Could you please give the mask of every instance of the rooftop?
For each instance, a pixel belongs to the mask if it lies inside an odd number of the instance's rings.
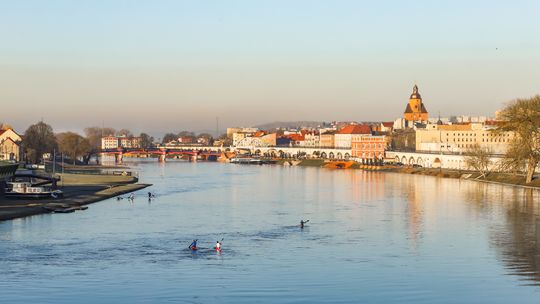
[[[372,131],[370,126],[366,125],[349,125],[344,127],[335,134],[371,134]]]

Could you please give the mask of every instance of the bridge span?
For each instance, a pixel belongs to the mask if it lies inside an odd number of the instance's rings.
[[[222,155],[222,151],[219,149],[213,149],[217,147],[157,147],[159,148],[141,149],[134,149],[124,148],[101,150],[99,155],[115,155],[115,163],[121,163],[124,157],[133,157],[142,158],[157,157],[159,162],[165,162],[166,158],[180,158],[192,161],[203,160],[215,160]]]

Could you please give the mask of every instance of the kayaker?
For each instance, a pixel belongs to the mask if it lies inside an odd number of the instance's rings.
[[[216,251],[220,252],[221,250],[221,242],[219,241],[217,241],[215,247]]]
[[[149,200],[153,198],[151,197],[153,197],[151,192],[148,192],[148,198]]]
[[[301,220],[300,223],[300,228],[303,229],[305,224],[309,222],[309,220],[303,221],[305,220]]]
[[[197,239],[194,239],[196,240],[192,240],[194,241],[190,244],[189,249],[194,250],[194,251],[198,249],[197,246]]]

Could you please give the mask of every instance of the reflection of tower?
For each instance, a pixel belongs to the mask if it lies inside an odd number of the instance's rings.
[[[418,244],[418,238],[422,232],[421,230],[423,222],[423,211],[421,201],[417,198],[416,184],[412,183],[407,194],[408,202],[407,206],[408,224],[409,238],[411,239],[413,247],[416,248]]]

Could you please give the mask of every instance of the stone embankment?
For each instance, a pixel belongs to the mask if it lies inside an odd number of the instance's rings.
[[[138,179],[136,177],[126,176],[101,175],[89,174],[63,174],[62,180],[59,184],[60,188],[64,193],[64,197],[59,199],[43,199],[37,200],[15,199],[0,198],[0,221],[13,219],[22,217],[51,212],[46,206],[55,205],[61,205],[75,208],[103,200],[142,189],[152,185],[148,184],[137,183]]]
[[[418,168],[383,165],[385,166],[366,165],[352,161],[334,161],[319,159],[307,159],[305,160],[280,160],[276,163],[283,165],[292,166],[317,167],[331,169],[359,169],[369,171],[391,172],[418,175],[424,175],[437,177],[465,179],[488,183],[500,184],[527,188],[540,189],[540,178],[536,178],[530,183],[525,183],[525,177],[523,174],[501,173],[493,172],[483,176],[478,172],[474,171],[449,169],[425,168],[417,167]]]

